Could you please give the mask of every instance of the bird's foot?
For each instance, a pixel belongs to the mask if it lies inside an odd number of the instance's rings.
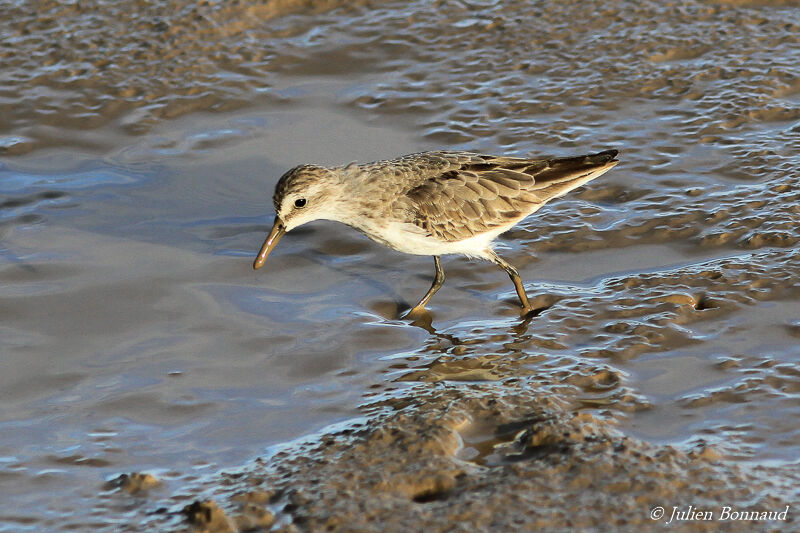
[[[521,318],[527,320],[535,317],[539,315],[544,311],[550,307],[548,306],[541,306],[535,307],[531,305],[521,307],[520,316]]]
[[[416,306],[411,308],[400,316],[401,319],[406,319],[415,320],[428,317],[431,315],[424,306]]]
[[[411,325],[424,329],[430,333],[436,333],[432,326],[432,314],[423,307],[414,307],[401,315],[401,319],[410,321]]]

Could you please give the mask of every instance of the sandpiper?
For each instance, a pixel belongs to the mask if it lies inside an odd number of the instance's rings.
[[[353,227],[375,241],[403,253],[434,256],[435,278],[428,292],[409,312],[411,316],[420,313],[446,279],[440,260],[441,255],[458,254],[490,261],[504,269],[514,284],[524,315],[533,310],[516,268],[498,256],[492,249],[494,239],[553,199],[605,173],[617,164],[617,150],[606,150],[599,153],[568,158],[532,159],[486,155],[457,151],[436,151],[411,154],[396,159],[335,167],[300,165],[286,172],[277,183],[273,199],[276,214],[274,224],[253,264],[254,269],[261,268],[281,237],[287,232],[303,224],[320,219],[337,221]]]

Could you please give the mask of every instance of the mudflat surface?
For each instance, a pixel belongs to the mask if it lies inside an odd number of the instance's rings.
[[[364,531],[546,529],[790,530],[797,521],[800,318],[800,6],[793,2],[536,2],[275,2],[203,3],[175,1],[167,3],[17,3],[2,6],[0,115],[0,531],[118,531],[259,529]],[[272,218],[271,193],[281,173],[299,163],[348,164],[443,147],[502,154],[563,156],[619,148],[621,164],[599,179],[542,209],[504,236],[500,254],[517,267],[541,313],[521,321],[506,274],[490,264],[446,257],[447,283],[432,301],[430,322],[408,323],[397,316],[429,287],[433,261],[388,251],[342,225],[316,223],[289,234],[258,273],[250,265]],[[781,520],[721,520],[724,506],[740,511],[788,511]],[[689,507],[713,513],[713,521],[678,515]]]

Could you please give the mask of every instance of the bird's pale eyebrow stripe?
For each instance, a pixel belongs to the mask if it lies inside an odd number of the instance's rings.
[[[289,191],[296,188],[300,188],[309,183],[313,183],[317,178],[310,173],[307,174],[303,171],[307,171],[315,167],[312,165],[299,165],[289,170],[278,180],[273,197],[273,203],[277,212],[280,208],[283,198],[287,195]]]

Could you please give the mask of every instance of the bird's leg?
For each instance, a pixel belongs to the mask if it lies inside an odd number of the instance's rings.
[[[534,309],[530,304],[524,287],[522,281],[516,268],[501,258],[491,250],[489,252],[489,259],[507,272],[515,287],[523,309],[523,313],[527,314]]]
[[[408,312],[408,315],[420,314],[420,312],[424,312],[424,308],[427,303],[432,297],[441,287],[445,280],[445,275],[441,265],[439,256],[434,256],[435,268],[435,278],[430,288],[423,298]]]

